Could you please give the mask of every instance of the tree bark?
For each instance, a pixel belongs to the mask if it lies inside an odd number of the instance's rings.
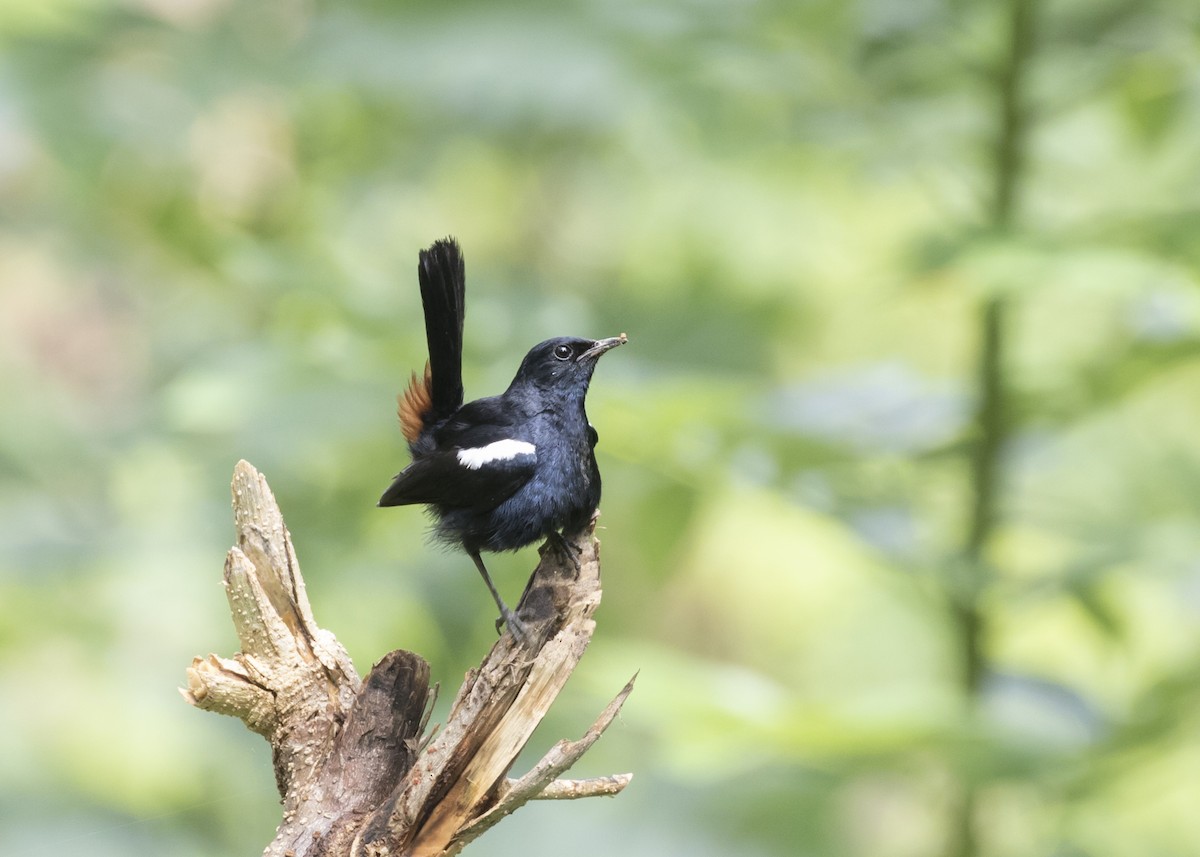
[[[580,781],[555,779],[584,754],[618,714],[634,683],[632,678],[579,741],[560,741],[523,777],[508,780],[507,772],[582,657],[596,625],[592,617],[601,597],[599,556],[593,520],[583,532],[564,535],[569,548],[548,541],[518,608],[532,639],[524,646],[506,631],[459,689],[444,728],[436,734],[425,732],[431,701],[428,663],[418,655],[400,649],[384,656],[363,681],[335,636],[315,623],[289,533],[265,479],[244,460],[236,465],[232,487],[237,540],[226,559],[224,581],[241,651],[230,658],[194,658],[183,698],[200,708],[237,717],[270,742],[284,817],[265,854],[280,857],[384,857],[452,855],[530,799],[566,799],[619,793],[631,779],[631,773]]]

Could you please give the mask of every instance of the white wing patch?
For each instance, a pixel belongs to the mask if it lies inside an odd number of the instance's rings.
[[[511,439],[504,439],[481,447],[462,449],[457,452],[458,463],[471,470],[478,470],[483,466],[493,462],[510,460],[520,455],[534,455],[536,451],[534,444],[523,441]]]

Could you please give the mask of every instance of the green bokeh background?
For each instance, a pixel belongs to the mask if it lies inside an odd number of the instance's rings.
[[[857,0],[592,0],[501,4],[200,0],[7,0],[0,16],[0,854],[251,855],[269,840],[279,815],[266,745],[236,722],[191,710],[175,692],[193,655],[236,649],[219,579],[232,528],[227,485],[235,460],[246,457],[270,479],[294,536],[318,622],[338,634],[362,670],[396,646],[424,653],[445,690],[490,644],[493,607],[466,557],[430,548],[417,511],[375,509],[373,500],[406,460],[392,398],[425,357],[414,255],[443,234],[460,238],[469,264],[465,381],[470,397],[502,390],[528,345],[554,334],[631,337],[601,363],[588,401],[601,441],[605,597],[593,646],[532,747],[579,735],[635,669],[641,678],[623,714],[575,773],[635,772],[620,798],[524,808],[469,853],[886,857],[1142,857],[1200,854],[1200,30],[1195,0]],[[536,557],[531,550],[492,561],[502,590],[515,597]]]

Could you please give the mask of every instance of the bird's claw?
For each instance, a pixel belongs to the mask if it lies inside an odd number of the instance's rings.
[[[520,643],[527,646],[532,642],[532,636],[527,626],[511,609],[505,608],[501,616],[496,619],[495,626],[498,634],[502,634],[506,626],[515,639]]]
[[[548,539],[570,560],[574,567],[576,573],[581,572],[581,565],[582,549],[574,544],[563,535],[556,531],[552,531]]]

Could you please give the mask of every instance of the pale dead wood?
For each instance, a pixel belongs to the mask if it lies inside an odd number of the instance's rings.
[[[555,777],[569,769],[596,741],[617,715],[633,688],[635,676],[609,704],[581,739],[573,742],[559,741],[524,777],[503,783],[494,806],[462,828],[456,838],[458,850],[530,800],[541,797],[563,799],[616,794],[628,784],[630,775],[617,775],[590,781],[556,781]],[[552,785],[556,785],[551,796],[545,793]]]
[[[264,478],[245,462],[239,462],[232,482],[238,541],[226,561],[225,586],[242,651],[231,658],[194,659],[183,698],[198,707],[237,717],[271,741],[276,777],[284,807],[283,822],[265,853],[279,855],[452,855],[527,801],[616,794],[630,782],[629,773],[581,781],[555,780],[595,742],[616,716],[632,688],[632,679],[579,741],[558,743],[527,775],[510,781],[505,775],[580,660],[595,628],[592,616],[600,600],[600,563],[592,526],[568,538],[578,555],[547,545],[519,607],[534,640],[524,647],[506,633],[460,687],[446,724],[435,737],[422,737],[429,703],[429,666],[418,655],[400,650],[387,654],[362,681],[341,644],[313,620],[289,533]]]
[[[621,792],[632,781],[632,774],[625,773],[584,779],[556,779],[545,786],[541,792],[532,797],[536,800],[574,800],[588,797],[613,796]]]

